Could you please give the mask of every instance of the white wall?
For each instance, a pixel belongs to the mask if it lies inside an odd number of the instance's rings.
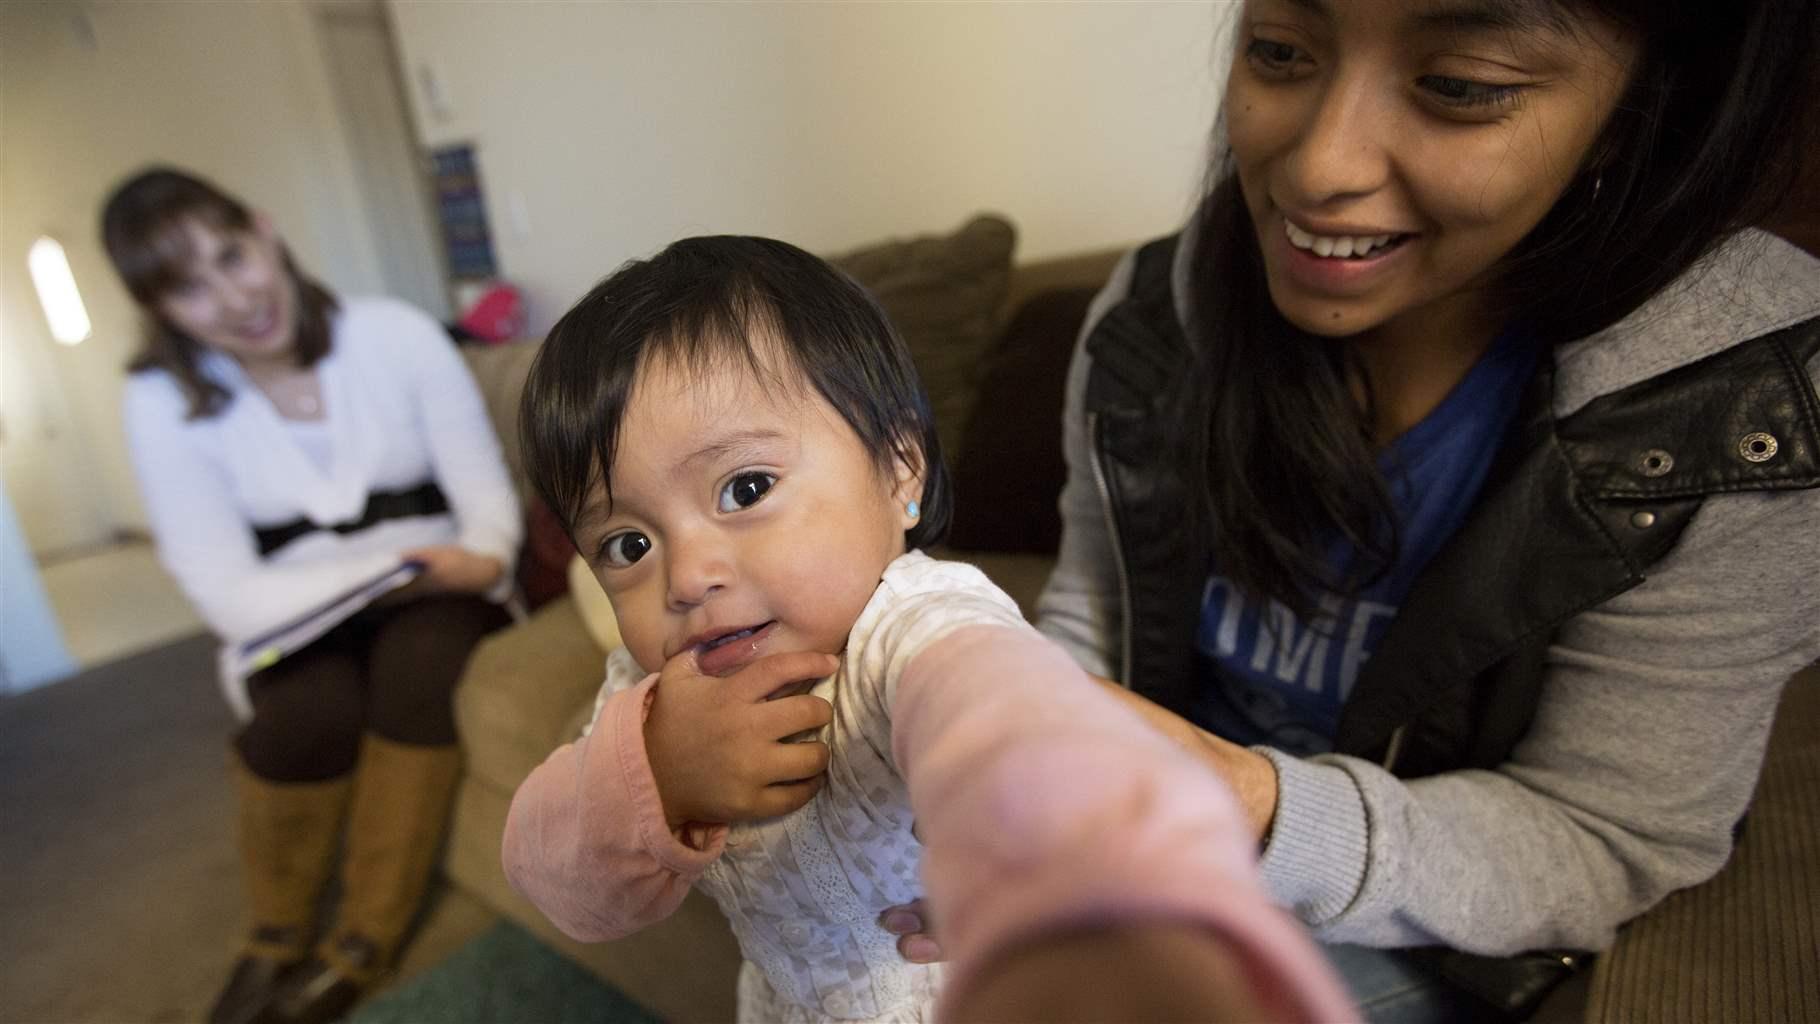
[[[22,524],[37,552],[69,542],[69,523],[86,515],[69,507],[85,493],[105,528],[143,526],[143,515],[124,450],[119,414],[122,367],[138,341],[139,317],[108,267],[96,233],[99,205],[121,177],[151,162],[169,162],[197,170],[269,212],[301,261],[338,291],[374,292],[381,281],[375,250],[359,210],[359,198],[310,8],[300,3],[0,2],[0,343],[0,414],[5,420],[5,473]],[[94,336],[73,348],[52,343],[24,271],[28,245],[47,231],[65,245],[94,323]],[[60,476],[46,479],[46,463]]]
[[[719,230],[775,234],[822,251],[952,227],[976,210],[999,209],[1019,224],[1025,258],[1113,244],[1168,231],[1183,215],[1197,178],[1216,98],[1213,37],[1229,3],[722,4],[454,3],[396,0],[389,5],[423,143],[471,140],[478,144],[503,271],[528,287],[537,331],[615,264],[685,234]],[[7,0],[0,7],[0,468],[36,552],[144,523],[120,434],[121,367],[137,342],[138,316],[113,279],[95,234],[99,202],[122,175],[156,160],[197,168],[269,211],[304,264],[341,292],[373,292],[383,281],[310,3],[162,3]],[[48,231],[65,243],[96,328],[93,338],[73,348],[52,343],[22,268],[31,240]],[[426,104],[424,70],[443,83],[447,111]]]
[[[1230,3],[964,3],[577,4],[389,0],[419,130],[426,144],[476,143],[501,272],[528,290],[534,329],[541,330],[614,265],[689,233],[771,233],[824,252],[894,235],[946,230],[979,209],[999,210],[1019,224],[1024,258],[1115,244],[1166,232],[1179,222],[1193,196],[1216,103],[1215,29],[1227,23]]]

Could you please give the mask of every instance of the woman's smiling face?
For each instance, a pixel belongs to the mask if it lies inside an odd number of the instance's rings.
[[[172,247],[188,253],[175,284],[156,300],[155,310],[169,325],[198,342],[247,363],[289,361],[293,358],[297,316],[296,285],[284,261],[283,247],[270,223],[260,216],[248,231],[218,227],[199,217],[188,217],[169,230],[182,231],[183,243]]]
[[[1616,26],[1568,12],[1550,0],[1246,0],[1225,99],[1226,120],[1242,192],[1256,229],[1273,301],[1292,324],[1325,337],[1349,336],[1393,324],[1447,324],[1452,316],[1474,316],[1493,268],[1543,217],[1582,169],[1599,131],[1620,97],[1635,55],[1635,44]]]

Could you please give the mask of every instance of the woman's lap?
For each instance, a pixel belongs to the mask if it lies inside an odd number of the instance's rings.
[[[253,774],[276,782],[305,782],[337,777],[353,768],[362,734],[369,731],[397,742],[425,746],[455,743],[451,696],[468,656],[482,636],[505,621],[502,609],[477,597],[431,597],[396,606],[369,608],[304,649],[247,680],[255,715],[235,741]]]

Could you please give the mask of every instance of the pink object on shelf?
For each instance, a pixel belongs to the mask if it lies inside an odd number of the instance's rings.
[[[489,343],[504,342],[520,336],[525,328],[526,316],[522,295],[516,287],[508,284],[497,284],[487,289],[460,318],[459,325],[471,334]]]

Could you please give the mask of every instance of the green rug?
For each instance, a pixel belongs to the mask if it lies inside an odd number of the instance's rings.
[[[551,949],[517,926],[506,921],[493,927],[439,964],[364,1004],[348,1019],[349,1024],[639,1024],[658,1024],[658,1017]]]

